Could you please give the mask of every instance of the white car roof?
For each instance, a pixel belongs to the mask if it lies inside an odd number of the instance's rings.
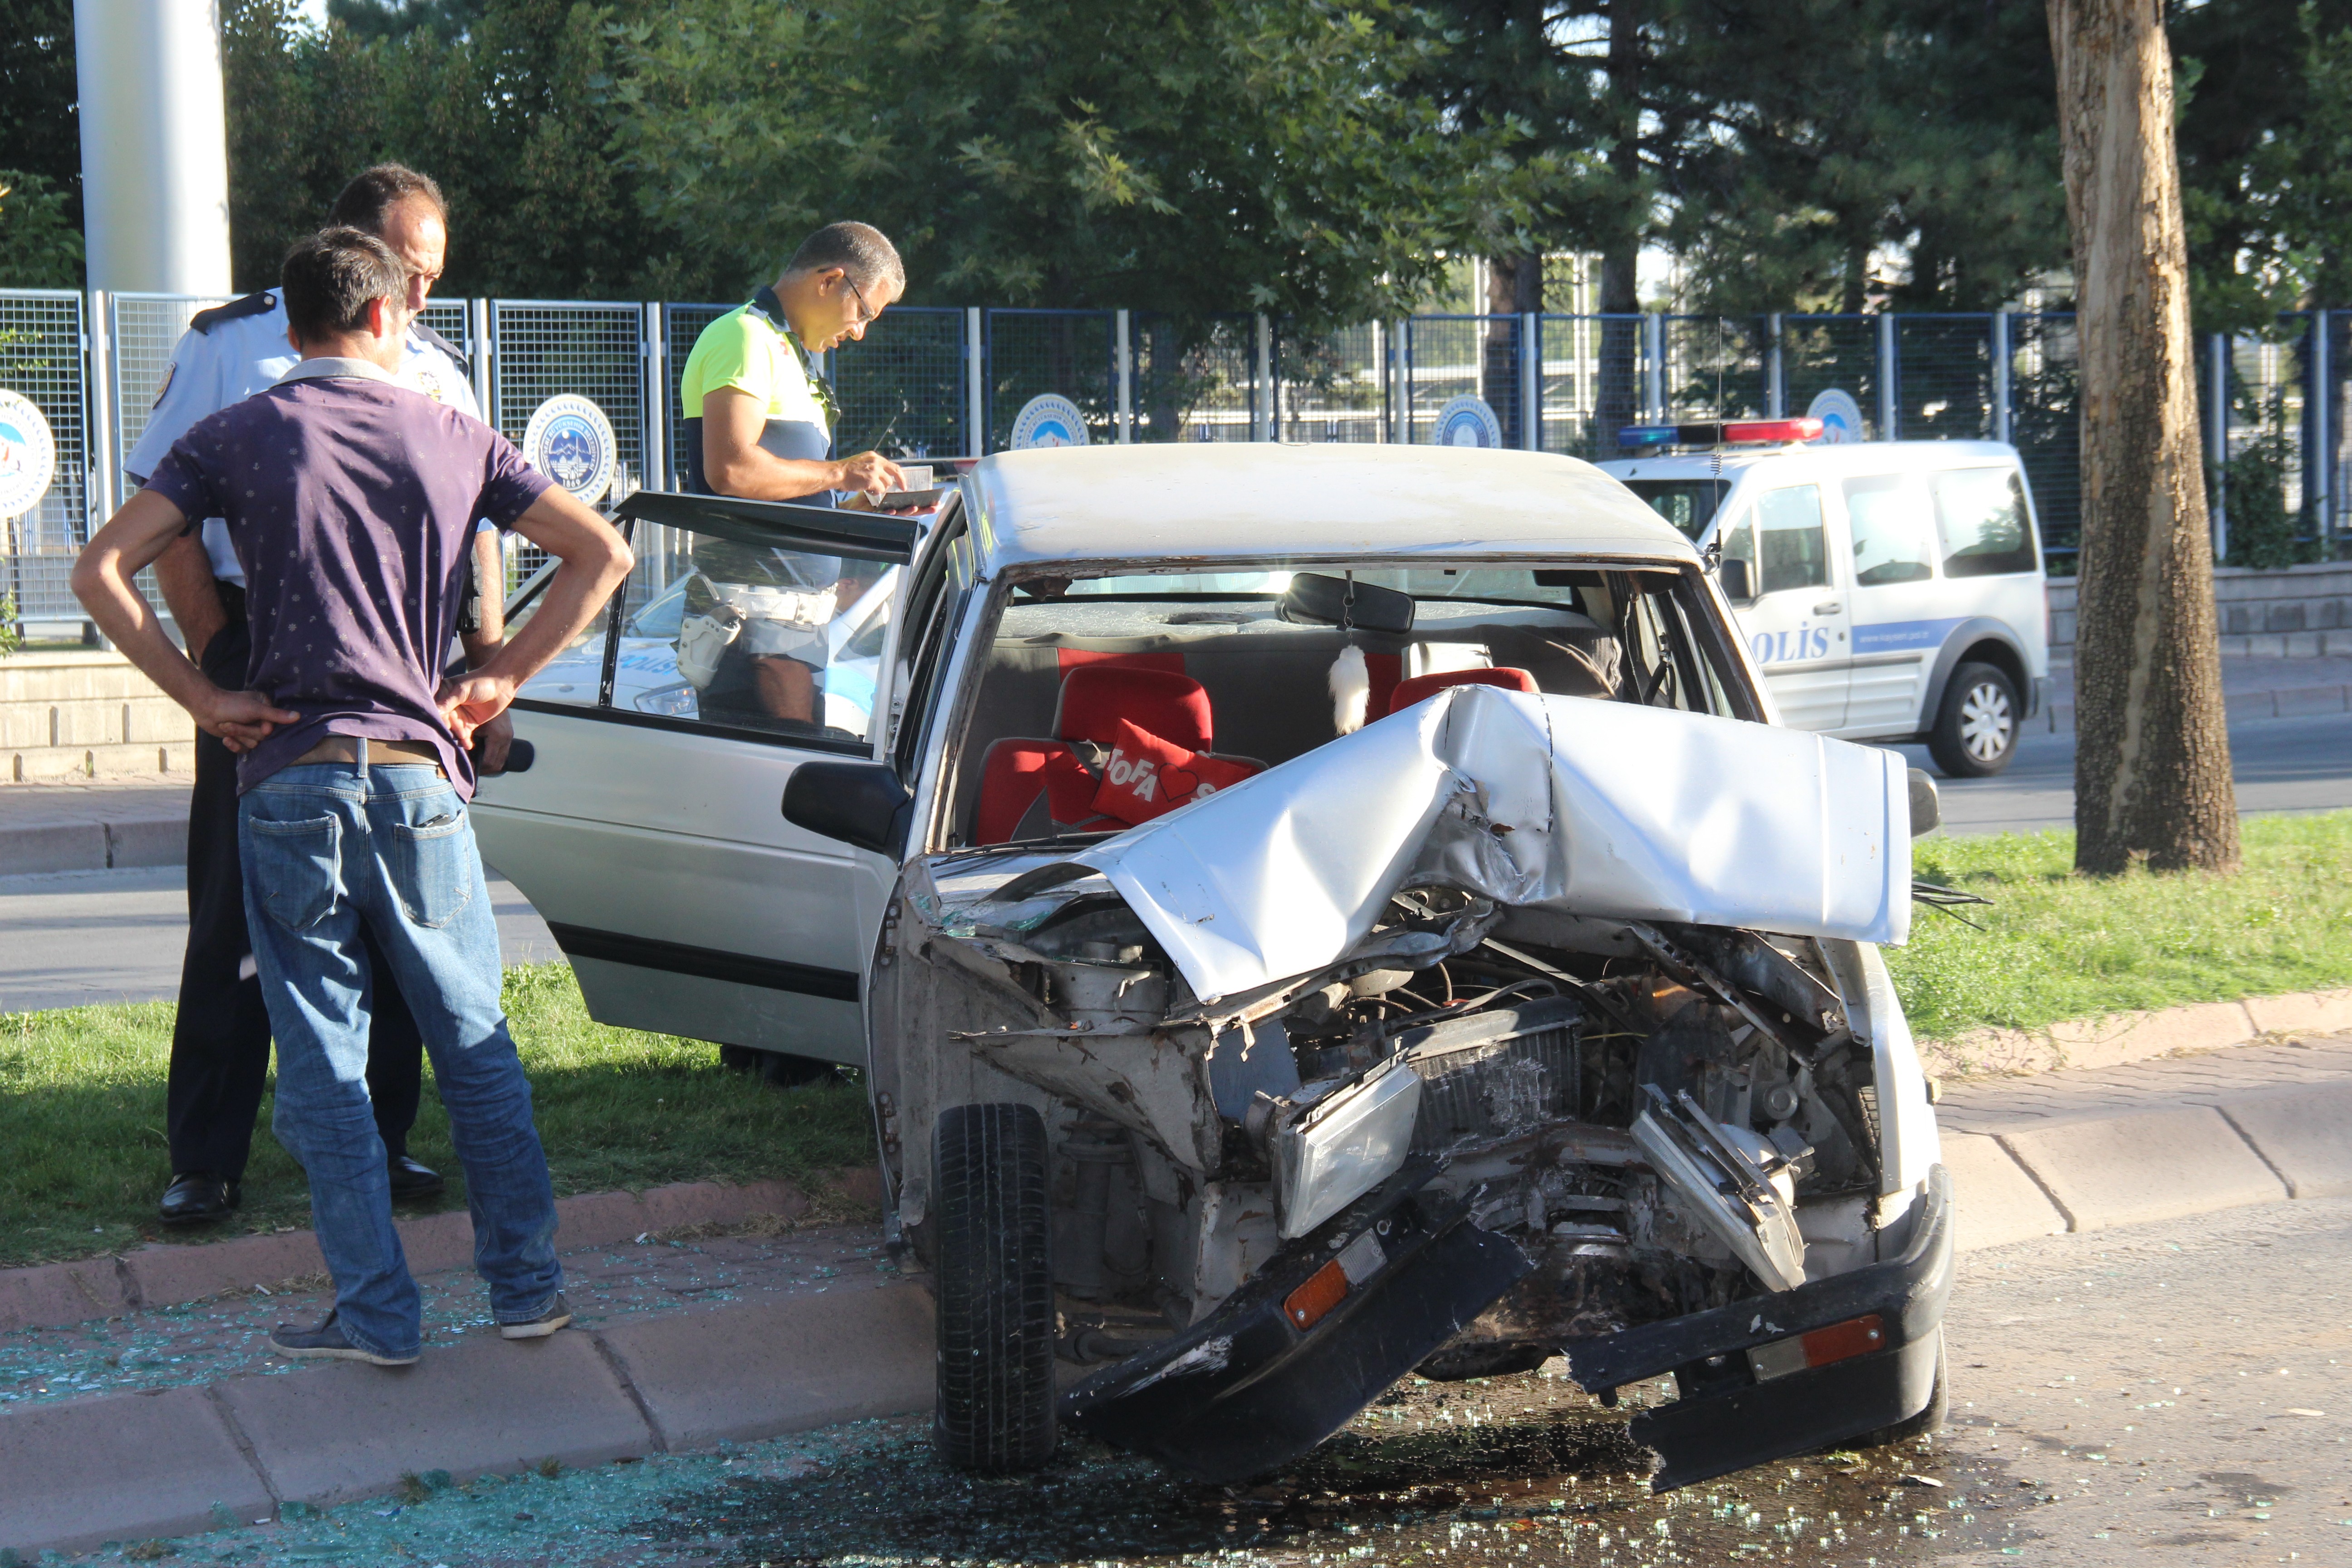
[[[974,538],[986,574],[1009,565],[1196,557],[1205,562],[1400,556],[1589,555],[1653,561],[1696,562],[1692,544],[1639,499],[1590,463],[1552,454],[1437,447],[1342,444],[1171,443],[1038,449],[994,454],[976,465],[964,481]]]
[[[1612,459],[1601,465],[1604,471],[1621,479],[1654,479],[1736,478],[1741,471],[1767,465],[1803,467],[1806,471],[1832,477],[1980,465],[1990,461],[2014,465],[2019,459],[2014,447],[2000,442],[1939,440],[1794,445],[1783,447],[1739,448]]]

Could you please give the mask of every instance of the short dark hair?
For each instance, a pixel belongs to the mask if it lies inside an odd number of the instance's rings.
[[[389,213],[403,201],[416,199],[428,203],[446,227],[448,209],[439,186],[429,176],[401,164],[386,163],[371,167],[352,180],[335,200],[328,216],[329,227],[348,226],[380,234]]]
[[[366,331],[368,304],[376,300],[405,300],[408,284],[408,270],[379,237],[355,226],[329,227],[295,244],[281,269],[281,288],[290,326],[299,339],[307,342],[325,336]]]
[[[874,226],[856,222],[836,222],[824,226],[805,238],[784,268],[787,274],[823,270],[837,267],[844,269],[853,283],[863,289],[887,282],[903,290],[906,279],[902,260],[891,241]]]

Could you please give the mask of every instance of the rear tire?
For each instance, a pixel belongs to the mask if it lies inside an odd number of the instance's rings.
[[[2015,685],[2005,672],[1991,665],[1966,662],[1954,670],[1927,745],[1932,757],[1948,777],[1988,777],[2004,771],[2014,758],[2021,730],[2022,709]]]
[[[1054,1378],[1055,1314],[1048,1250],[1047,1140],[1043,1120],[1034,1109],[1015,1103],[949,1107],[936,1122],[933,1143],[937,1367],[934,1447],[941,1459],[954,1468],[990,1474],[1033,1469],[1050,1458],[1057,1440]]]

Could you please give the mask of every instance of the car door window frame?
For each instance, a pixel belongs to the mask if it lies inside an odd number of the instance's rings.
[[[883,562],[904,568],[913,557],[920,538],[920,526],[906,517],[734,498],[641,490],[625,500],[612,519],[625,540],[634,542],[638,521],[792,552]],[[869,757],[875,752],[873,735],[853,742],[824,735],[771,731],[704,719],[624,710],[613,704],[627,592],[625,581],[600,610],[604,639],[596,700],[591,705],[518,696],[510,706],[517,710],[750,742],[788,749]],[[506,609],[509,624],[545,592],[558,563],[549,562],[518,590]]]

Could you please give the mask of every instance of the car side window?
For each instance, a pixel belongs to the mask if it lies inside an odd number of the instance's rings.
[[[1945,575],[1955,578],[2033,572],[2037,566],[2022,478],[2013,468],[1983,468],[1946,470],[1931,474],[1928,479],[1942,538]]]
[[[1726,520],[1718,528],[1716,535],[1722,560],[1743,560],[1748,563],[1748,579],[1752,592],[1757,592],[1761,580],[1757,564],[1753,508],[1743,508],[1737,515]]]
[[[898,569],[887,563],[805,552],[673,528],[637,529],[637,563],[624,589],[607,707],[617,715],[640,715],[767,735],[842,742],[865,742],[871,734],[881,639]],[[607,614],[518,694],[543,701],[597,704],[612,616]]]
[[[1931,500],[1918,475],[1858,477],[1843,481],[1856,584],[1870,587],[1933,578],[1937,552],[1934,532]]]
[[[1811,484],[1766,490],[1758,499],[1756,509],[1759,591],[1761,595],[1791,589],[1826,586],[1830,581],[1825,531],[1819,488]]]
[[[518,700],[593,708],[598,703],[611,616],[602,611],[538,673],[517,690]],[[552,562],[525,583],[521,600],[509,607],[505,624],[509,637],[520,630],[545,602],[545,591],[553,574]]]

